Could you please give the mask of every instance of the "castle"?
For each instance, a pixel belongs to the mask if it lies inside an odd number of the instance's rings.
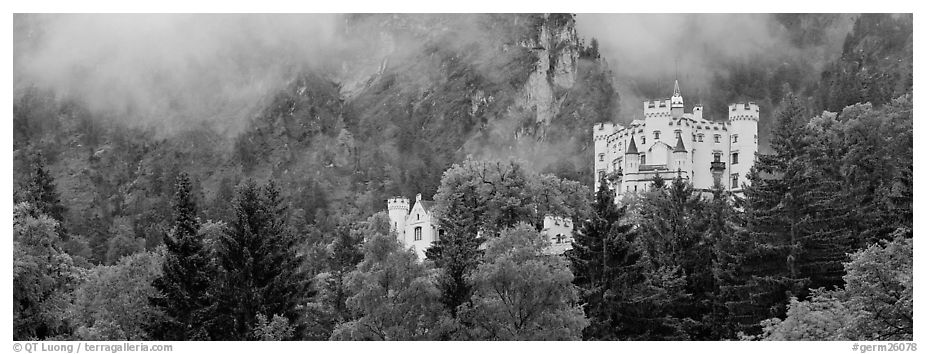
[[[445,232],[440,226],[438,220],[433,213],[434,201],[423,200],[420,193],[416,196],[414,206],[411,205],[409,199],[402,197],[390,198],[387,202],[388,214],[394,231],[399,241],[408,248],[414,249],[419,259],[425,259],[425,250],[442,237]],[[551,244],[546,251],[552,254],[560,254],[571,248],[571,244],[573,236],[573,224],[571,219],[552,216],[545,216],[541,233]]]
[[[729,105],[728,121],[711,121],[703,118],[701,105],[694,105],[692,112],[684,112],[684,102],[676,79],[672,97],[659,101],[644,101],[643,106],[643,120],[635,119],[626,127],[609,123],[597,123],[592,129],[595,146],[595,187],[604,178],[616,192],[618,202],[625,195],[647,190],[657,175],[668,180],[679,176],[691,182],[695,189],[710,189],[717,182],[733,192],[741,192],[748,173],[753,165],[758,143],[759,107],[753,103],[738,103]]]

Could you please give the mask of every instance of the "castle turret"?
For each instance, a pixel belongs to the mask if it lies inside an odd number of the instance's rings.
[[[679,137],[678,135],[676,144],[673,150],[673,164],[675,168],[679,173],[686,170],[686,166],[685,165],[688,158],[687,150],[680,135]]]
[[[670,98],[671,104],[671,116],[676,119],[682,117],[684,110],[684,106],[683,99],[681,95],[679,85],[676,79],[674,86],[673,96]]]
[[[639,152],[636,146],[635,141],[632,135],[625,155],[627,167],[626,173],[635,173],[639,171],[639,167],[640,161]]]
[[[392,230],[397,233],[397,237],[400,241],[405,242],[404,235],[406,220],[410,210],[409,199],[402,197],[395,197],[389,199],[387,203],[389,216],[392,223]]]
[[[757,152],[758,142],[758,134],[759,106],[752,102],[733,104],[729,106],[730,136],[730,174],[731,184],[729,187],[734,190],[741,188],[746,176],[754,163],[754,157]]]

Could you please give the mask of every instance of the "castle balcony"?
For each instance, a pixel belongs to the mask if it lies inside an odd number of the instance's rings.
[[[717,161],[713,161],[710,166],[710,170],[713,171],[721,171],[725,170],[725,167],[726,163],[724,162]]]

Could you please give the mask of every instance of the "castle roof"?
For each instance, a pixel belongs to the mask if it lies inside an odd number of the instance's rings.
[[[425,212],[429,213],[430,215],[431,211],[432,206],[433,208],[434,202],[434,201],[417,200],[419,201],[417,202],[421,205]]]
[[[677,142],[673,152],[687,152],[687,151],[680,136],[677,138]]]
[[[631,138],[626,154],[639,154],[638,150],[635,143],[634,138],[632,135]]]

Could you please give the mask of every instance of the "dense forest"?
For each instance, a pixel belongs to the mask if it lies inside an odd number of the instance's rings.
[[[99,110],[78,93],[16,81],[13,112],[14,339],[113,340],[912,340],[912,15],[865,14],[853,16],[839,55],[821,62],[781,65],[765,59],[729,63],[700,94],[708,108],[744,98],[761,102],[763,148],[743,194],[731,194],[720,185],[698,192],[683,180],[657,180],[652,189],[619,206],[606,185],[592,186],[591,124],[617,120],[627,103],[619,98],[614,71],[600,53],[598,40],[579,38],[573,15],[348,15],[338,29],[353,40],[344,52],[362,48],[369,56],[335,65],[291,65],[287,79],[247,112],[242,128],[226,129],[204,120],[166,130],[122,118],[126,112]],[[423,263],[397,241],[384,212],[389,196],[431,195],[446,235],[429,250]],[[839,19],[831,15],[782,15],[771,17],[797,47],[821,46]],[[576,226],[574,247],[564,255],[547,255],[540,231],[544,214],[570,216]],[[16,18],[17,51],[42,38],[41,21]]]

